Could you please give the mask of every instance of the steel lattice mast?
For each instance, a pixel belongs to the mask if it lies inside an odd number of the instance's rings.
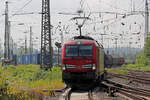
[[[42,0],[42,21],[41,25],[42,23],[41,30],[41,68],[45,69],[46,70],[50,69],[52,66],[52,53],[51,38],[51,28],[50,13],[50,0]]]
[[[5,35],[4,40],[5,38],[4,45],[4,58],[6,59],[10,59],[10,51],[9,47],[10,45],[9,41],[10,35],[10,29],[9,28],[10,24],[8,20],[8,2],[6,2],[5,15]]]
[[[145,3],[145,28],[144,41],[144,43],[148,36],[149,38],[148,34],[149,36],[149,11],[148,4],[148,0],[146,0]]]

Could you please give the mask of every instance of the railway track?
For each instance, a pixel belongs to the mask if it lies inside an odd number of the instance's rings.
[[[59,99],[61,100],[70,100],[71,92],[72,94],[72,89],[70,88],[66,88],[63,94],[62,93],[62,98]]]
[[[135,100],[148,100],[144,97],[150,97],[150,90],[143,89],[139,88],[134,88],[127,85],[115,82],[111,80],[107,80],[101,83],[105,86],[104,87],[108,88],[109,91],[107,92],[110,94],[114,94],[112,93],[118,92],[126,96]]]
[[[133,70],[128,70],[128,74],[130,75],[134,75],[136,77],[140,77],[146,79],[150,79],[150,71],[145,71]]]
[[[150,98],[150,90],[142,88],[137,88],[137,87],[135,88],[131,86],[124,84],[113,81],[109,79],[106,79],[108,80],[102,82],[102,83],[104,87],[104,88],[108,88],[106,89],[111,91],[108,91],[108,93],[110,92],[111,94],[115,93],[119,93],[134,100],[149,100],[146,98]],[[71,88],[67,88],[62,91],[64,91],[63,98],[59,100],[84,100],[82,99],[87,100],[98,100],[96,99],[95,99],[93,95],[94,95],[94,91],[92,94],[92,90],[87,91],[83,93],[82,92],[78,92]],[[118,74],[108,73],[108,75],[119,78],[127,79],[131,80],[132,78],[132,80],[137,82],[146,84],[150,84],[150,80],[149,79],[145,79],[141,77],[138,77],[134,75],[130,76],[132,75],[126,75]]]
[[[59,100],[84,100],[82,99],[89,100],[94,100],[92,92],[92,90],[82,92],[80,91],[75,91],[75,90],[71,88],[67,88],[69,89],[66,89],[64,93],[62,94],[62,98]]]
[[[92,91],[91,89],[88,93],[88,99],[90,100],[94,100],[92,92]]]
[[[110,73],[106,73],[110,76],[113,76],[114,77],[126,79],[134,81],[141,83],[148,84],[150,84],[150,79],[136,76],[137,75],[130,75],[118,74]]]
[[[131,72],[142,73],[150,74],[150,71],[146,71],[134,70],[128,70],[128,72]]]

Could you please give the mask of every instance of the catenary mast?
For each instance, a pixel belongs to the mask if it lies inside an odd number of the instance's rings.
[[[10,59],[10,42],[9,41],[10,37],[10,33],[9,29],[10,31],[9,25],[10,27],[10,23],[8,17],[8,2],[6,2],[5,15],[5,31],[4,44],[4,58],[6,59]]]
[[[52,66],[52,53],[51,38],[51,28],[50,13],[50,0],[42,0],[42,21],[41,26],[42,24],[41,29],[41,61],[40,59],[41,63],[41,68],[47,70],[51,68]]]

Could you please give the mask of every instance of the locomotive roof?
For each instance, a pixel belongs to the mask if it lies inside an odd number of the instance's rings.
[[[76,44],[80,43],[77,41],[80,41],[82,43],[83,42],[88,44],[90,44],[88,43],[93,44],[93,43],[103,48],[103,46],[97,42],[97,41],[90,37],[86,36],[77,36],[73,37],[73,40],[68,40],[70,41],[65,42],[65,44],[74,44],[78,43]]]
[[[95,40],[91,37],[87,36],[77,36],[73,37],[74,40],[78,39],[82,39],[91,40]]]
[[[81,43],[92,44],[96,42],[94,40],[90,40],[80,39],[76,39],[74,40],[70,40],[65,42],[64,44],[83,44]]]

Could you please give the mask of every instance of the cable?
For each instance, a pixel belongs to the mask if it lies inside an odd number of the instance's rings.
[[[139,10],[144,9],[145,5],[144,4],[142,5],[137,9]]]
[[[90,16],[92,12],[88,2],[86,1],[88,0],[85,0],[85,2],[88,8],[89,12],[89,16]],[[94,15],[93,15],[94,17],[96,16]],[[88,25],[89,25],[89,24],[88,23]],[[84,27],[83,26],[83,28],[84,28]]]
[[[85,0],[85,2],[90,12],[91,12],[91,9],[87,1],[88,0]]]
[[[85,0],[81,0],[80,2],[81,10],[85,2]]]
[[[16,14],[22,10],[33,1],[31,0],[29,0],[24,6],[14,13],[11,17],[16,15]]]
[[[117,9],[125,11],[129,11],[128,10],[116,7],[115,7],[112,5],[108,3],[104,2],[102,3],[106,4],[111,7]],[[100,1],[99,0],[99,2],[100,2]]]
[[[142,1],[142,3],[141,1],[137,7],[137,10],[141,10],[139,9],[144,6],[143,4],[143,0]]]

